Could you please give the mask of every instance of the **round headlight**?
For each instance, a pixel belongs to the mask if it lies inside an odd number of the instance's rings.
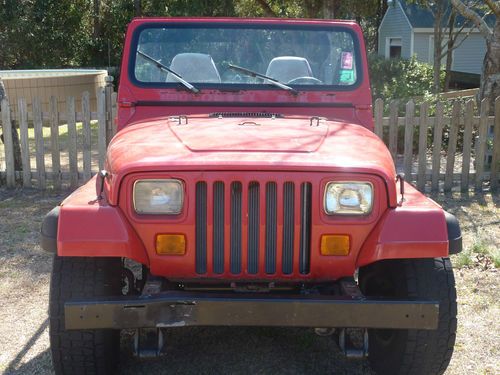
[[[371,212],[373,204],[373,187],[371,183],[345,182],[329,182],[326,186],[324,207],[326,213],[330,215],[337,214],[363,215]]]
[[[135,211],[140,214],[165,214],[174,215],[179,214],[182,210],[184,195],[183,185],[182,181],[174,179],[166,179],[162,180],[158,179],[152,180],[139,180],[135,182],[133,192],[133,202]]]

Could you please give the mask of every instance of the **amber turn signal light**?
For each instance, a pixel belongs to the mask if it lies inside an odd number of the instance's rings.
[[[156,250],[157,254],[162,255],[184,255],[186,252],[186,240],[184,234],[159,234],[156,238]]]
[[[323,235],[321,238],[321,254],[328,256],[345,256],[349,254],[350,250],[350,239],[348,235]]]

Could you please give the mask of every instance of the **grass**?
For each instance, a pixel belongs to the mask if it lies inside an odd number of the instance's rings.
[[[462,253],[458,254],[454,259],[454,266],[457,268],[463,268],[470,267],[479,263],[487,264],[492,264],[496,268],[500,268],[500,250],[490,244],[486,239],[482,238],[477,238],[473,244],[465,249]]]

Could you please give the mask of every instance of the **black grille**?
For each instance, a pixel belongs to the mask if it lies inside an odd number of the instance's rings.
[[[220,274],[224,272],[224,206],[225,208],[224,199],[224,183],[219,181],[214,183],[213,188],[213,200],[214,204],[213,209],[213,269],[214,273]]]
[[[241,272],[241,247],[242,219],[241,215],[242,205],[242,184],[239,182],[233,182],[231,185],[231,218],[230,241],[231,244],[230,249],[230,265],[231,273],[238,274]]]
[[[207,265],[207,186],[206,182],[198,182],[196,185],[196,219],[195,223],[196,237],[196,272],[200,274],[206,273]]]
[[[291,181],[284,184],[283,199],[284,204],[283,207],[283,219],[284,223],[283,230],[283,240],[282,238],[283,248],[282,271],[285,274],[291,274],[293,271],[293,262],[294,240],[294,185]]]
[[[276,258],[277,236],[277,187],[275,182],[269,182],[266,186],[266,222],[265,245],[265,272],[268,274],[274,274],[276,271]]]
[[[227,183],[220,181],[213,182],[211,197],[207,197],[207,182],[203,181],[196,184],[196,272],[200,274],[210,273],[219,274],[226,272],[237,275],[243,272],[255,275],[261,273],[272,275],[280,272],[286,276],[294,273],[306,274],[310,273],[312,184],[308,182],[299,184],[290,181],[284,183],[253,181],[245,184],[238,181]],[[212,243],[207,245],[207,212],[212,213]],[[282,227],[279,233],[283,248],[278,249],[278,218],[283,215]],[[212,259],[207,260],[208,246],[212,246]],[[262,256],[265,261],[264,269],[259,269],[259,260]],[[282,211],[278,212],[278,199],[282,200]],[[225,243],[225,235],[228,235],[229,244]],[[282,257],[278,264],[278,253]],[[246,239],[243,243],[243,234],[246,234]],[[211,268],[207,261],[212,261]],[[229,267],[225,269],[226,261]],[[242,268],[245,263],[246,269]]]

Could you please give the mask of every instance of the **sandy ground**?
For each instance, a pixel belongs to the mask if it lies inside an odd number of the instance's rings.
[[[154,360],[140,361],[130,356],[130,336],[124,333],[122,337],[122,357],[121,372],[127,374],[332,374],[372,374],[366,361],[349,361],[343,358],[331,337],[317,337],[311,329],[225,328],[182,328],[171,331],[167,338],[166,356]],[[38,247],[38,231],[44,214],[61,200],[62,196],[45,195],[34,191],[7,191],[0,188],[0,372],[7,374],[52,374],[48,337],[47,307],[51,257]],[[454,356],[446,374],[500,374],[500,307],[499,272],[484,255],[474,256],[474,265],[456,270],[459,311],[458,335]],[[464,243],[467,248],[480,241],[487,241],[488,245],[498,249],[500,242],[500,196],[483,195],[477,196],[441,196],[433,197],[447,209],[459,217],[464,233]]]

